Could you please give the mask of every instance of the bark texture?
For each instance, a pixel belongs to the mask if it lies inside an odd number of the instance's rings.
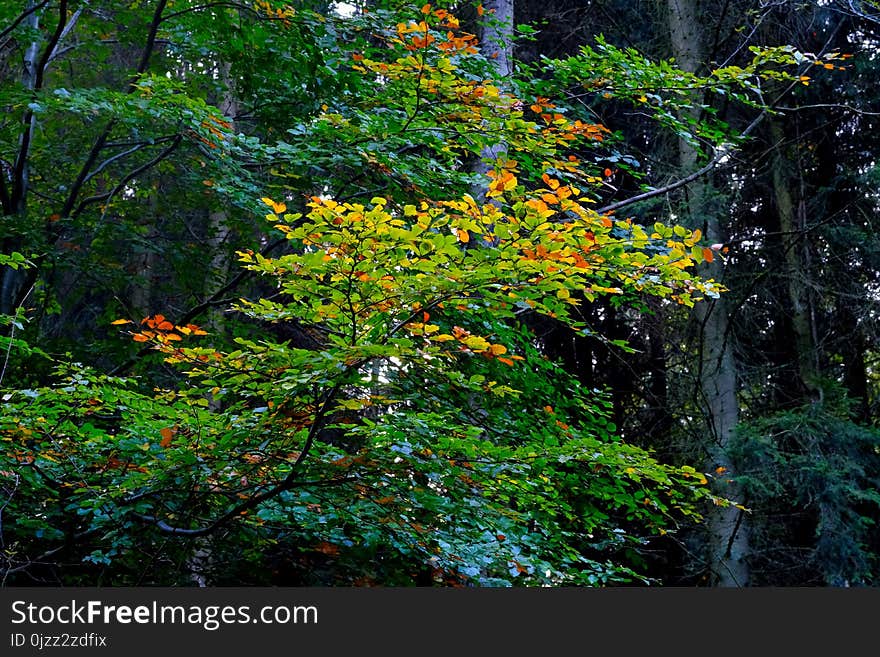
[[[705,452],[709,471],[720,473],[718,493],[735,500],[741,500],[740,490],[729,477],[737,473],[728,452],[739,417],[736,364],[729,339],[729,311],[723,295],[720,299],[701,302],[696,305],[695,311],[700,349],[698,367],[701,403],[706,419]],[[708,537],[708,568],[711,585],[722,587],[741,587],[749,584],[749,537],[747,517],[740,509],[730,506],[712,509],[707,519]],[[708,16],[699,0],[668,0],[668,16],[672,53],[679,67],[697,73],[707,58],[704,36],[707,31],[703,21]],[[722,243],[726,241],[718,192],[706,178],[691,183],[685,190],[685,221],[692,228],[698,228],[713,242]],[[678,160],[683,176],[700,167],[700,150],[690,142],[680,138],[678,149]],[[701,275],[721,281],[724,274],[720,258],[703,266]],[[700,98],[695,98],[691,118],[699,118]]]

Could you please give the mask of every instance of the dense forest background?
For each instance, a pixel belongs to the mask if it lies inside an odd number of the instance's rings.
[[[0,569],[4,585],[707,586],[875,586],[880,576],[880,428],[878,424],[880,153],[880,7],[867,1],[571,0],[410,3],[396,0],[257,2],[15,0],[0,5],[0,395]]]

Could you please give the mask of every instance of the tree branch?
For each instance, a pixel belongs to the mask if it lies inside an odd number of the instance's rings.
[[[243,269],[240,273],[206,299],[189,310],[176,320],[176,324],[185,324],[190,322],[204,311],[218,304],[225,295],[240,284],[244,280],[253,275],[250,271]],[[133,366],[139,359],[153,351],[152,345],[142,348],[131,357],[109,371],[107,375],[114,376],[119,375]],[[260,251],[261,255],[266,256],[273,250],[288,240],[285,236],[270,243]]]
[[[14,212],[22,209],[22,205],[27,194],[28,162],[34,127],[34,111],[29,107],[22,118],[22,130],[20,143],[13,170],[10,209]],[[33,82],[29,86],[31,92],[39,91],[42,87],[45,68],[51,55],[54,51],[64,33],[67,22],[67,0],[60,0],[58,12],[59,18],[55,29],[40,59],[36,64],[33,73]]]
[[[686,186],[711,172],[727,157],[731,154],[732,147],[719,149],[707,164],[691,174],[668,185],[648,191],[620,201],[609,204],[597,210],[599,214],[609,213],[624,207],[665,194]],[[786,95],[797,85],[799,81],[793,81],[778,95],[771,105],[765,107],[737,137],[738,142],[749,136],[766,117],[782,98]]]
[[[9,34],[22,22],[33,13],[40,10],[49,4],[49,0],[43,0],[43,1],[25,10],[6,28],[0,32],[0,40]]]
[[[113,162],[123,158],[140,150],[148,145],[147,143],[143,142],[127,150],[110,157],[99,165],[90,173],[85,178],[84,182],[87,182],[97,175],[110,164]]]
[[[121,190],[124,185],[145,171],[151,168],[170,155],[179,145],[182,140],[182,135],[177,135],[172,143],[152,159],[137,168],[122,178],[110,192],[89,197],[80,202],[76,209],[70,216],[75,217],[79,216],[86,206],[98,202],[111,198]],[[128,153],[127,152],[111,158],[111,160]],[[101,167],[108,163],[104,162]],[[91,177],[87,175],[86,180]],[[132,152],[137,149],[131,149]]]
[[[162,15],[168,0],[160,0],[157,6],[152,19],[146,43],[136,70],[136,74],[130,82],[128,92],[132,92],[136,87],[137,78],[146,71],[154,49],[159,26],[163,20]]]
[[[162,20],[169,20],[185,14],[195,12],[214,7],[225,7],[249,12],[259,17],[263,17],[267,20],[283,20],[272,16],[264,15],[257,11],[251,6],[242,3],[227,1],[217,1],[194,6],[171,13],[165,16]]]
[[[154,516],[132,513],[133,517],[145,523],[154,525],[162,532],[173,535],[192,537],[206,536],[216,531],[229,522],[239,517],[245,512],[274,497],[285,491],[308,484],[297,480],[298,468],[307,457],[319,432],[323,426],[323,421],[342,386],[346,374],[361,366],[364,361],[360,360],[346,368],[336,385],[325,395],[320,407],[315,414],[307,436],[300,453],[292,465],[290,471],[286,477],[267,490],[251,497],[232,508],[209,524],[196,528],[183,528],[170,525],[165,521]]]
[[[70,190],[61,212],[61,217],[68,217],[73,210],[77,199],[101,151],[104,147],[116,122],[111,119],[96,139]],[[154,12],[147,38],[136,72],[130,79],[126,93],[133,93],[137,87],[137,80],[146,70],[154,48],[159,25],[162,21],[162,14],[167,4],[167,0],[160,0]]]

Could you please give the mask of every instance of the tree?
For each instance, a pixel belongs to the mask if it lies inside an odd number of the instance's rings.
[[[707,421],[707,434],[705,440],[708,469],[724,473],[735,473],[735,466],[727,452],[738,420],[737,373],[729,341],[729,313],[723,298],[699,304],[695,318],[701,338],[698,368],[701,393]],[[749,579],[747,560],[748,552],[748,518],[742,510],[734,508],[715,511],[711,517],[708,542],[710,571],[720,586],[747,586]],[[685,71],[696,72],[705,66],[709,54],[704,40],[703,13],[698,3],[687,0],[671,0],[668,4],[670,33],[673,55]],[[684,213],[689,216],[688,225],[701,226],[709,238],[723,244],[727,239],[720,215],[719,200],[713,197],[716,193],[709,181],[699,180],[687,187]],[[683,171],[698,171],[701,154],[699,147],[685,139],[680,139],[678,161]],[[702,99],[696,98],[683,119],[698,121],[703,105]],[[719,279],[724,276],[719,262],[707,258],[708,275]],[[741,491],[733,486],[728,494],[738,498]]]
[[[42,363],[4,381],[4,517],[16,519],[4,552],[7,576],[67,583],[178,583],[195,538],[211,536],[211,548],[199,570],[212,582],[519,584],[603,584],[640,580],[645,544],[699,518],[698,505],[737,506],[707,489],[712,473],[660,462],[649,452],[619,439],[603,394],[581,384],[538,351],[533,326],[552,319],[579,333],[591,330],[579,310],[587,303],[639,308],[646,298],[681,309],[720,292],[715,281],[697,278],[692,268],[714,257],[700,230],[636,221],[593,209],[607,177],[602,163],[615,154],[611,130],[566,108],[565,91],[588,82],[592,94],[648,107],[662,126],[719,144],[732,138],[715,123],[683,119],[694,89],[705,88],[754,106],[752,79],[764,75],[797,80],[782,69],[798,62],[790,50],[761,51],[747,66],[698,75],[605,43],[551,64],[552,77],[523,75],[506,89],[493,80],[494,67],[449,9],[427,5],[412,14],[376,3],[350,17],[278,3],[222,7],[157,2],[149,15],[124,9],[148,44],[120,92],[94,84],[87,68],[25,93],[46,129],[27,151],[44,187],[32,195],[47,205],[70,180],[60,218],[33,215],[56,241],[27,230],[7,245],[16,253],[44,250],[27,268],[41,283],[40,312],[59,302],[58,343],[121,326],[133,343],[104,338],[76,360],[47,355],[44,331],[5,341],[22,363],[25,355]],[[224,201],[243,272],[205,296],[201,279],[163,282],[155,270],[150,303],[164,306],[143,318],[125,312],[124,302],[101,312],[102,325],[80,328],[69,297],[58,297],[58,271],[84,272],[78,249],[55,261],[57,240],[109,232],[108,215],[119,221],[107,244],[90,240],[91,254],[116,264],[114,244],[128,244],[137,225],[168,238],[152,260],[181,273],[217,258],[216,249],[177,243],[186,232],[198,242],[209,235],[208,211]],[[94,62],[103,27],[121,8],[80,13],[83,61]],[[506,148],[480,180],[468,165],[493,143]],[[209,336],[196,318],[240,296]],[[233,118],[211,104],[233,88],[239,108]],[[266,73],[265,62],[283,63],[300,86]],[[185,173],[160,196],[150,184],[168,180],[170,163]],[[90,307],[114,289],[76,287]],[[66,116],[89,128],[67,139]],[[27,8],[11,17],[10,35],[30,16]],[[216,40],[216,22],[229,21],[229,41]],[[13,269],[30,263],[14,254],[1,263]],[[484,185],[486,202],[468,193],[476,181]],[[172,221],[156,216],[157,204],[173,209]],[[227,76],[214,76],[216,62],[230,62]],[[621,341],[594,334],[606,346],[626,347]],[[103,270],[89,273],[103,283],[115,280]]]

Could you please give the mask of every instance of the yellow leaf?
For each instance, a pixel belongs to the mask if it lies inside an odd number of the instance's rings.
[[[283,213],[287,209],[285,203],[278,203],[267,197],[261,197],[261,201],[272,209],[276,213]]]
[[[478,352],[482,352],[488,350],[490,346],[489,342],[484,338],[480,336],[469,336],[463,341],[466,346],[473,351]]]
[[[122,325],[132,323],[132,321],[127,319],[118,319],[111,322],[111,325]]]

